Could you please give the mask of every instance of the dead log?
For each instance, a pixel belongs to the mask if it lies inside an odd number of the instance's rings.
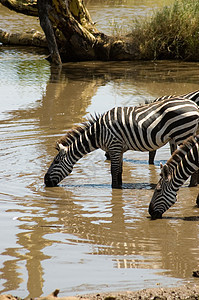
[[[27,32],[21,33],[11,33],[4,31],[0,29],[0,40],[3,44],[8,45],[15,45],[32,46],[48,48],[46,38],[44,34],[39,32],[40,31],[32,30]]]
[[[41,26],[44,32],[46,39],[41,34],[37,33],[7,33],[0,30],[0,40],[3,44],[22,45],[31,45],[44,46],[47,40],[47,42],[50,55],[49,57],[51,62],[58,65],[64,62],[73,61],[102,60],[106,61],[111,60],[133,60],[139,58],[139,50],[132,46],[132,39],[126,38],[119,40],[99,32],[96,28],[82,0],[30,0],[23,1],[15,0],[0,0],[0,3],[17,12],[34,16],[39,16]]]

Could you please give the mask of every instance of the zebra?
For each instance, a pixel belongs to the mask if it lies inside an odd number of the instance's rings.
[[[151,102],[156,102],[164,100],[168,100],[173,98],[174,100],[177,96],[178,97],[191,100],[194,101],[199,107],[199,90],[197,90],[178,96],[174,94],[172,95],[165,95],[155,99],[155,100],[150,101],[146,100],[145,103],[146,104],[153,103]],[[154,164],[155,154],[156,156],[156,150],[152,150],[154,151],[149,151],[149,164]],[[177,149],[177,145],[172,141],[169,142],[170,146],[170,150],[171,154]],[[110,160],[110,156],[108,152],[106,152],[105,155],[107,160]],[[194,185],[191,180],[190,186]]]
[[[149,213],[153,219],[161,218],[163,213],[171,207],[176,201],[177,192],[181,186],[194,172],[197,176],[197,181],[199,184],[199,135],[195,135],[188,138],[173,154],[164,166],[161,164],[161,177],[155,189],[151,200],[149,206]],[[199,206],[199,193],[196,201]]]
[[[57,142],[57,149],[59,152],[53,161],[44,177],[45,186],[56,186],[62,180],[71,173],[74,164],[86,154],[96,149],[100,148],[105,151],[109,151],[111,164],[112,188],[122,188],[122,175],[123,153],[128,150],[143,151],[148,151],[155,150],[162,146],[172,139],[178,144],[182,143],[186,138],[194,134],[198,128],[199,118],[199,113],[198,106],[191,100],[180,98],[169,100],[164,100],[153,103],[135,107],[116,107],[101,115],[91,116],[89,120],[78,127],[72,129],[62,138]]]
[[[154,102],[155,102],[163,100],[170,99],[174,98],[175,100],[175,97],[179,97],[192,100],[193,101],[199,106],[199,90],[196,90],[185,94],[183,94],[179,96],[172,94],[174,95],[168,95],[162,96],[151,101]],[[149,164],[154,164],[155,154],[156,156],[156,150],[154,150],[149,152]],[[170,150],[171,154],[177,149],[177,145],[171,141],[170,142]],[[195,184],[191,182],[190,185],[191,185]],[[106,156],[108,157],[107,153]]]

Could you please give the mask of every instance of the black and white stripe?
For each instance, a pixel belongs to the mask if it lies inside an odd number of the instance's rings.
[[[168,99],[174,98],[178,97],[191,100],[194,101],[199,107],[199,90],[196,90],[185,94],[179,95],[174,95],[176,94],[171,95],[167,95],[163,96],[160,97],[155,99],[156,100],[152,100],[152,102],[155,102]]]
[[[181,97],[179,98],[189,99],[193,101],[199,106],[199,90],[195,90],[197,91],[188,92],[190,93],[183,94],[179,96],[173,95],[168,95],[157,98],[151,102],[163,101],[161,100],[171,99],[175,99],[175,97]],[[149,164],[154,164],[155,154],[156,156],[156,150],[149,152]],[[171,154],[177,149],[177,145],[172,141],[170,141],[170,148]]]
[[[174,99],[177,97],[191,100],[194,101],[199,107],[199,90],[197,90],[184,94],[178,96],[174,94],[172,95],[165,95],[155,99],[156,100],[149,101],[151,102],[146,101],[146,105],[147,104],[164,100],[169,100]],[[155,154],[156,156],[156,150],[152,150],[154,151],[149,151],[149,164],[154,164]],[[170,143],[170,147],[171,155],[177,148],[177,146],[175,142],[171,140],[169,143]],[[106,154],[105,153],[107,159],[110,159],[109,153],[107,151]],[[190,185],[192,185],[191,183]]]
[[[66,136],[59,141],[58,146],[59,153],[58,153],[45,176],[45,184],[48,186],[55,186],[72,171],[73,165],[84,155],[98,148],[100,148],[109,153],[111,162],[112,188],[121,188],[122,184],[122,171],[123,153],[128,150],[143,151],[149,151],[158,149],[172,139],[176,144],[180,144],[188,137],[194,134],[198,128],[199,118],[199,113],[198,106],[191,100],[180,98],[171,99],[164,100],[141,106],[135,107],[116,107],[100,116],[93,117],[91,120],[81,126],[71,130]]]
[[[149,206],[149,212],[153,219],[161,218],[163,213],[173,205],[176,201],[177,192],[184,182],[194,173],[197,175],[196,180],[199,184],[199,176],[198,172],[199,168],[199,135],[188,138],[179,149],[175,151],[171,157],[164,166],[161,166],[161,178],[158,183],[156,187]],[[198,197],[199,200],[199,194]]]

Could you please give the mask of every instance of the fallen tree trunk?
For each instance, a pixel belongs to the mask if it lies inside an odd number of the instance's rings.
[[[16,45],[31,46],[42,47],[47,48],[48,47],[45,35],[44,34],[39,32],[40,31],[32,30],[27,32],[21,33],[9,33],[0,29],[0,40],[3,44],[8,45]]]
[[[0,0],[0,3],[9,8],[17,12],[34,16],[39,16],[41,26],[44,32],[44,34],[33,32],[17,34],[0,31],[0,40],[3,44],[24,45],[46,46],[46,40],[49,48],[51,62],[57,64],[69,61],[98,60],[127,60],[138,59],[139,49],[133,50],[132,43],[128,39],[120,40],[105,35],[97,30],[82,0],[45,0],[31,1],[7,0]]]

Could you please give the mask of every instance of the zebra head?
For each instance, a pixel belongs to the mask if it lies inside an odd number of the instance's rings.
[[[162,218],[162,214],[171,206],[176,202],[176,199],[177,191],[174,190],[172,186],[172,179],[171,170],[170,170],[168,165],[166,163],[163,167],[162,163],[160,166],[161,167],[161,171],[160,175],[161,177],[154,191],[151,201],[149,205],[149,215],[150,213],[152,219],[155,219]]]
[[[49,168],[47,172],[44,177],[44,182],[47,187],[52,187],[57,186],[58,183],[63,179],[70,173],[67,162],[67,147],[57,143],[57,144],[56,148],[59,152],[54,159]]]

